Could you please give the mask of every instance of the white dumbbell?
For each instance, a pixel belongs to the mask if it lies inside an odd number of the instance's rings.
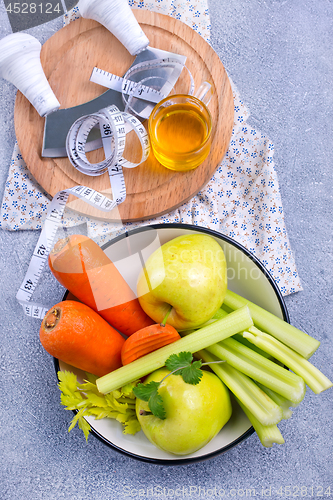
[[[80,14],[83,18],[95,20],[101,24],[109,30],[125,47],[129,51],[131,55],[136,55],[148,47],[149,41],[136,19],[127,1],[128,0],[79,0],[77,6]]]
[[[28,34],[22,33],[15,33],[7,36],[0,40],[0,76],[15,85],[25,96],[35,108],[40,116],[44,117],[59,108],[60,104],[53,92],[44,73],[40,59],[41,44],[36,38]]]
[[[42,117],[46,116],[59,108],[60,104],[53,92],[45,76],[40,59],[41,43],[34,37],[25,33],[13,33],[0,40],[0,76],[15,85],[30,102]],[[107,28],[125,47],[133,56],[148,48],[149,41],[140,26],[126,0],[79,0],[77,6],[82,17],[95,20]]]

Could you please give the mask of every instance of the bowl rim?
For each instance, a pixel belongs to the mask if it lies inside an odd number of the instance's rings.
[[[282,294],[272,275],[256,256],[240,243],[228,236],[215,230],[201,226],[174,222],[172,223],[167,223],[151,224],[127,230],[101,246],[103,250],[117,242],[132,235],[153,229],[155,230],[162,229],[188,229],[192,231],[203,232],[211,236],[216,237],[230,244],[245,254],[248,258],[254,262],[268,280],[274,291],[279,303],[284,321],[290,323],[290,317]],[[116,451],[126,456],[139,461],[157,465],[168,466],[186,465],[205,461],[223,454],[239,444],[255,432],[252,425],[248,430],[231,443],[221,449],[212,452],[206,455],[179,459],[176,458],[171,460],[165,459],[145,457],[123,449],[108,440],[95,429],[91,428],[90,433],[102,442]],[[59,361],[57,358],[53,358],[56,375],[60,369]],[[66,300],[68,293],[67,289],[62,300]],[[77,409],[72,411],[77,414]]]

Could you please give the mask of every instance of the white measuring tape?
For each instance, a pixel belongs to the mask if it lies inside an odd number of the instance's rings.
[[[150,149],[148,135],[143,125],[135,116],[122,112],[114,105],[101,110],[97,113],[82,117],[75,121],[68,133],[66,141],[66,148],[69,159],[74,167],[82,173],[91,176],[98,176],[108,171],[109,175],[113,198],[115,206],[123,202],[126,197],[126,187],[122,167],[129,168],[134,168],[146,160],[148,157]],[[85,145],[90,132],[95,126],[99,126],[101,133],[101,138],[105,155],[105,159],[98,163],[93,164],[88,161],[85,152]],[[142,155],[139,163],[133,163],[123,157],[125,145],[126,133],[132,130],[135,132],[139,139],[142,151]]]
[[[127,113],[120,112],[116,106],[113,105],[94,114],[82,117],[73,124],[67,136],[66,146],[71,163],[79,170],[88,175],[96,176],[108,171],[110,179],[113,199],[111,199],[92,189],[85,186],[78,186],[60,191],[52,199],[45,221],[26,274],[17,294],[16,298],[22,306],[26,315],[39,319],[44,317],[48,309],[41,305],[30,301],[35,290],[50,252],[52,248],[56,233],[61,221],[68,198],[71,194],[98,208],[103,211],[110,211],[126,199],[126,190],[122,168],[134,168],[147,159],[150,150],[148,136],[144,127],[136,117]],[[106,158],[102,162],[95,164],[89,163],[85,154],[84,148],[89,132],[96,126],[100,126],[103,146]],[[142,155],[139,163],[133,163],[125,159],[122,155],[124,151],[126,132],[134,130],[138,137],[142,148]]]
[[[48,309],[41,305],[30,301],[32,296],[36,288],[54,241],[56,233],[61,221],[68,197],[71,194],[104,211],[110,211],[114,206],[112,200],[94,190],[84,186],[77,186],[59,192],[54,196],[49,207],[45,221],[26,274],[16,296],[17,300],[22,306],[26,315],[36,318],[42,319],[45,315]]]
[[[188,90],[183,92],[193,96],[194,91],[194,80],[191,73],[184,63],[175,58],[169,57],[167,58],[160,58],[153,60],[141,62],[129,68],[124,77],[120,77],[97,67],[94,68],[90,77],[90,81],[122,93],[122,96],[125,107],[125,111],[129,111],[134,114],[144,119],[148,118],[155,104],[162,100],[169,94],[183,69],[187,71],[190,81]],[[135,108],[136,99],[153,103],[139,110]],[[168,70],[168,75],[167,81],[163,74],[163,70]],[[160,76],[155,70],[162,71]],[[144,84],[149,82],[149,86]]]
[[[94,66],[90,79],[92,82],[122,93],[128,95],[155,103],[157,103],[166,96],[159,91],[153,88],[117,75],[107,72]]]
[[[66,150],[70,161],[75,168],[86,175],[95,176],[108,172],[110,180],[112,193],[112,199],[86,186],[77,186],[60,191],[54,196],[49,207],[43,227],[25,276],[16,296],[26,315],[39,319],[43,318],[49,309],[31,300],[54,242],[55,237],[62,218],[69,195],[73,195],[83,200],[89,204],[103,211],[110,211],[126,199],[126,189],[122,167],[134,168],[146,160],[150,150],[148,135],[142,123],[132,114],[120,111],[114,104],[93,114],[81,117],[73,123],[68,133],[66,141]],[[168,58],[139,64],[130,69],[123,79],[94,67],[91,80],[95,82],[121,92],[127,109],[142,117],[149,111],[148,116],[153,106],[144,108],[143,113],[137,113],[130,103],[132,98],[139,98],[149,102],[157,103],[169,93],[173,85],[169,82],[164,82],[164,86],[159,90],[146,86],[141,82],[155,79],[153,74],[138,83],[131,81],[129,77],[145,69],[172,67],[179,77],[179,68],[175,69],[177,65],[185,66],[176,59]],[[99,127],[102,139],[97,141],[97,148],[102,144],[106,158],[99,163],[91,164],[86,157],[85,146],[90,132],[94,127]],[[142,150],[141,160],[137,163],[133,163],[123,157],[127,132],[134,130],[139,139]],[[189,92],[193,94],[194,84],[192,76],[189,71],[191,83]]]

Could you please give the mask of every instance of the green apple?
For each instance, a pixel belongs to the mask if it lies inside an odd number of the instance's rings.
[[[180,375],[173,374],[167,377],[160,385],[158,391],[162,398],[167,417],[163,420],[149,413],[148,403],[139,399],[136,400],[136,413],[144,433],[151,443],[163,450],[178,455],[183,455],[193,453],[207,444],[222,428],[230,418],[232,409],[228,390],[217,376],[210,372],[203,370],[203,375],[197,386],[186,383]],[[170,372],[165,368],[161,368],[148,376],[144,383],[159,381]]]
[[[138,279],[137,288],[138,298],[142,308],[156,323],[160,323],[172,306],[167,322],[179,330],[184,330],[199,327],[211,318],[222,305],[227,289],[227,269],[225,256],[221,247],[215,239],[209,235],[195,234],[191,234],[177,237],[164,244],[147,259],[145,266]]]

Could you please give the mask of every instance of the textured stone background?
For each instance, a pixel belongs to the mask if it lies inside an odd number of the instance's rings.
[[[37,232],[11,232],[0,231],[0,253],[2,312],[0,322],[0,406],[1,462],[0,471],[1,497],[5,500],[112,499],[135,498],[132,488],[144,490],[140,498],[172,498],[172,489],[185,487],[180,498],[222,498],[215,492],[224,489],[226,497],[250,496],[246,489],[254,488],[258,497],[265,495],[276,499],[298,496],[305,498],[333,495],[332,450],[332,421],[333,407],[331,390],[316,397],[309,389],[304,401],[289,421],[282,422],[280,427],[287,443],[282,446],[264,450],[255,435],[227,453],[207,462],[174,468],[151,465],[134,461],[113,451],[91,436],[87,445],[78,429],[67,433],[70,416],[60,406],[53,365],[39,344],[37,321],[24,317],[15,299],[16,291],[21,283],[38,236]],[[319,339],[323,344],[312,359],[332,380],[332,338],[332,284],[333,280],[332,243],[332,208],[333,30],[333,1],[327,0],[210,0],[213,45],[251,112],[249,122],[269,136],[275,145],[274,159],[278,172],[287,228],[304,290],[285,299],[293,323]],[[15,138],[13,119],[15,88],[10,84],[0,79],[1,125],[0,151],[0,194],[1,198]],[[43,43],[62,23],[58,19],[30,31]],[[0,37],[11,32],[2,1],[0,7]],[[62,297],[62,289],[49,290],[46,277],[42,285],[43,295],[51,294],[56,301]],[[125,487],[131,492],[125,496]]]

